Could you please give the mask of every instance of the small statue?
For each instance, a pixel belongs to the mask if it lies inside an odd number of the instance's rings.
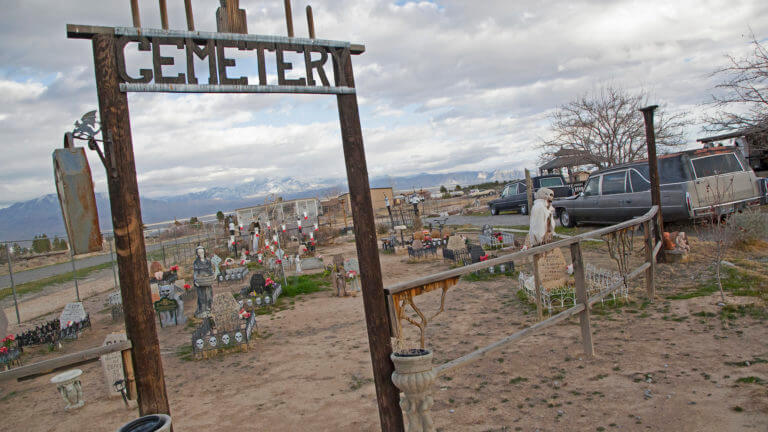
[[[295,260],[296,269],[296,273],[301,273],[302,269],[301,268],[301,260],[299,255],[297,253]]]
[[[690,252],[690,246],[688,242],[687,236],[685,232],[680,231],[673,234],[675,238],[675,250],[686,252]]]
[[[210,316],[213,298],[212,287],[213,281],[215,280],[213,264],[211,260],[207,258],[204,246],[197,246],[196,251],[197,257],[193,264],[193,277],[194,283],[197,293],[197,309],[194,315],[198,318],[202,318]]]

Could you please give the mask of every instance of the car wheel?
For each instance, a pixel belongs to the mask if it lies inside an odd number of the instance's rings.
[[[559,217],[561,225],[564,227],[569,228],[575,226],[575,221],[573,218],[567,210],[568,209],[562,209],[560,213],[560,217]]]
[[[527,205],[523,204],[525,205],[521,205],[520,210],[520,214],[525,215],[529,214],[528,213]]]
[[[490,209],[491,215],[493,215],[494,216],[499,214],[498,210],[495,206],[491,206]]]

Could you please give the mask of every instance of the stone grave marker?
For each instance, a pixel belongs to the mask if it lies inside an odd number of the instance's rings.
[[[221,293],[214,296],[211,314],[214,320],[215,326],[219,331],[238,329],[242,321],[239,316],[240,306],[231,293]]]
[[[321,269],[325,267],[322,260],[318,258],[306,258],[301,261],[301,269],[304,270]]]
[[[561,249],[557,248],[541,255],[539,262],[539,274],[543,289],[547,291],[561,287],[567,284],[569,277],[567,273],[567,265]]]
[[[100,358],[105,377],[105,381],[107,393],[110,397],[117,397],[121,396],[120,392],[116,391],[114,385],[113,385],[116,381],[124,379],[124,373],[121,352],[115,352],[104,355]],[[105,346],[127,340],[127,335],[123,332],[118,333],[111,333],[107,335],[102,346]]]
[[[456,234],[449,237],[448,242],[446,248],[450,250],[462,250],[466,249],[465,240],[460,235]]]
[[[356,272],[359,276],[360,272],[359,265],[357,258],[348,258],[350,259],[345,259],[343,263],[344,268],[347,272],[352,271]]]
[[[63,310],[59,318],[60,326],[62,329],[66,327],[68,322],[71,321],[74,323],[79,322],[85,319],[87,315],[82,302],[76,302],[72,303],[68,303]]]
[[[222,260],[219,256],[214,254],[210,259],[214,267],[214,276],[217,276],[220,272],[219,267],[222,261]]]
[[[0,309],[0,337],[5,337],[7,334],[8,329],[8,325],[9,323],[6,315],[3,309],[1,307]]]

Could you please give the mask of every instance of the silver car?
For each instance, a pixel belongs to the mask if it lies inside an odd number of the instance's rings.
[[[754,173],[748,166],[739,152],[733,148],[720,148],[696,150],[660,156],[659,161],[660,188],[663,217],[665,221],[684,221],[704,217],[714,211],[731,212],[753,205],[759,205],[764,194],[759,187],[759,182]],[[617,166],[591,174],[585,185],[583,192],[574,197],[553,201],[562,226],[571,227],[580,222],[598,223],[616,223],[640,216],[647,212],[651,206],[649,171],[647,160]]]

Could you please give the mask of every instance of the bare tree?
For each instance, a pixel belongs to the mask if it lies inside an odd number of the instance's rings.
[[[710,204],[708,216],[701,225],[699,237],[712,242],[714,247],[707,248],[715,268],[715,275],[722,302],[726,303],[722,281],[722,266],[732,242],[733,233],[729,223],[727,210],[724,204],[733,201],[734,193],[733,177],[728,177],[716,175],[714,185],[707,182],[706,189],[707,200]]]
[[[749,130],[762,135],[763,143],[768,135],[768,48],[759,42],[753,33],[751,39],[752,50],[747,57],[738,58],[731,55],[727,56],[727,65],[710,74],[722,80],[714,87],[709,104],[719,109],[716,113],[705,118],[707,124],[704,129],[711,132],[734,130]]]
[[[602,168],[647,157],[643,116],[639,109],[649,104],[648,93],[644,90],[634,94],[624,89],[611,85],[606,85],[593,94],[587,93],[558,108],[551,116],[552,138],[545,140],[541,143],[542,159],[548,159],[561,150],[575,150],[583,160]],[[684,113],[669,114],[658,109],[656,124],[656,140],[659,150],[663,152],[682,146],[685,142],[684,128],[691,123]]]

